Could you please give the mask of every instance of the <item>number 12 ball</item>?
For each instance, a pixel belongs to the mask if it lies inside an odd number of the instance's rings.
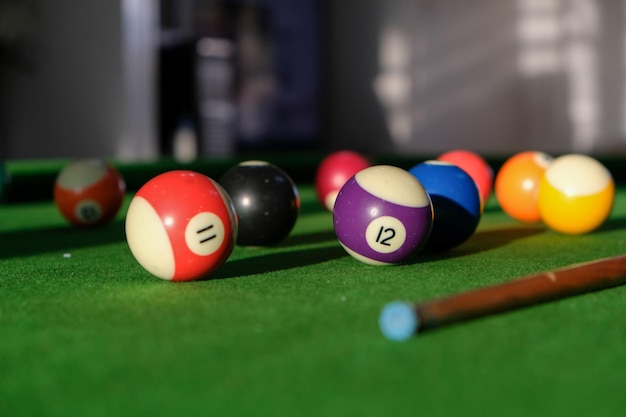
[[[334,229],[339,242],[351,256],[364,263],[372,265],[387,265],[399,263],[416,253],[425,243],[432,227],[433,215],[431,200],[421,183],[407,171],[397,167],[385,165],[378,165],[363,169],[346,182],[337,196],[333,212]]]
[[[127,212],[125,225],[127,242],[134,257],[147,271],[162,279],[176,281],[186,281],[205,278],[224,264],[234,248],[237,226],[233,205],[226,193],[215,181],[195,171],[172,171],[156,176],[141,187],[132,199]]]

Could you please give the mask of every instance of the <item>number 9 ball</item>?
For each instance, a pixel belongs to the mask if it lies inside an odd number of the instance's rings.
[[[78,226],[97,226],[108,222],[116,215],[122,203],[125,191],[125,183],[118,171],[104,161],[97,159],[82,159],[71,162],[62,169],[56,179],[53,190],[55,203],[62,216],[72,224]]]

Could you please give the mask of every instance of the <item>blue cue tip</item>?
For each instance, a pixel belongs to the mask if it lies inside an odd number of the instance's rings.
[[[399,341],[407,340],[416,333],[420,325],[418,317],[414,309],[412,304],[398,301],[394,301],[386,305],[382,310],[379,317],[379,326],[384,336],[390,340]]]

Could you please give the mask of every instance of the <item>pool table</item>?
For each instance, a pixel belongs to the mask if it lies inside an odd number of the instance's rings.
[[[10,161],[5,164],[10,177],[0,215],[0,416],[299,416],[596,416],[620,416],[626,411],[626,285],[430,330],[401,343],[383,338],[376,323],[382,307],[391,300],[429,300],[576,263],[626,253],[626,188],[623,169],[625,162],[617,158],[606,160],[619,185],[611,217],[597,232],[579,236],[560,235],[538,224],[522,224],[503,214],[493,196],[487,202],[477,232],[466,242],[448,253],[420,254],[401,265],[381,267],[362,264],[348,255],[335,239],[331,216],[316,200],[312,180],[319,154],[254,155],[282,166],[295,179],[301,194],[301,211],[294,230],[285,241],[267,248],[236,247],[226,264],[208,280],[174,284],[151,276],[132,257],[124,237],[124,213],[133,193],[143,182],[162,171],[184,167],[218,178],[235,160],[200,160],[185,166],[169,160],[140,163],[117,163],[130,189],[121,210],[113,223],[94,229],[77,229],[66,224],[51,201],[51,184],[63,161]],[[414,157],[381,156],[376,162],[408,167],[422,159]]]

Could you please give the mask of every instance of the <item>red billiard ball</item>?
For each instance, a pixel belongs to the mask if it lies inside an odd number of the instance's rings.
[[[481,195],[483,207],[487,201],[491,194],[493,188],[494,172],[491,167],[482,156],[474,152],[467,150],[453,150],[442,154],[436,159],[446,162],[451,163],[458,166],[468,173],[476,183]]]
[[[150,180],[139,189],[131,201],[127,212],[125,225],[127,242],[134,257],[147,271],[162,279],[176,281],[186,281],[206,278],[224,264],[233,250],[237,233],[237,221],[232,202],[227,194],[217,182],[202,174],[186,170],[178,170],[161,174]]]
[[[61,170],[56,179],[53,190],[55,203],[62,216],[72,224],[78,226],[94,226],[103,224],[111,220],[118,212],[124,197],[125,189],[125,182],[117,170],[103,160],[95,159],[80,159],[70,163]]]
[[[495,195],[502,210],[514,219],[525,222],[540,222],[540,216],[538,204],[538,194],[540,181],[551,161],[552,157],[542,152],[532,151],[525,151],[514,155],[506,160],[496,175],[495,184]]]
[[[315,179],[315,187],[317,195],[319,201],[327,210],[332,211],[338,193],[342,186],[354,175],[360,171],[370,166],[370,161],[362,155],[356,152],[348,150],[342,150],[330,154],[325,157],[318,166]]]

